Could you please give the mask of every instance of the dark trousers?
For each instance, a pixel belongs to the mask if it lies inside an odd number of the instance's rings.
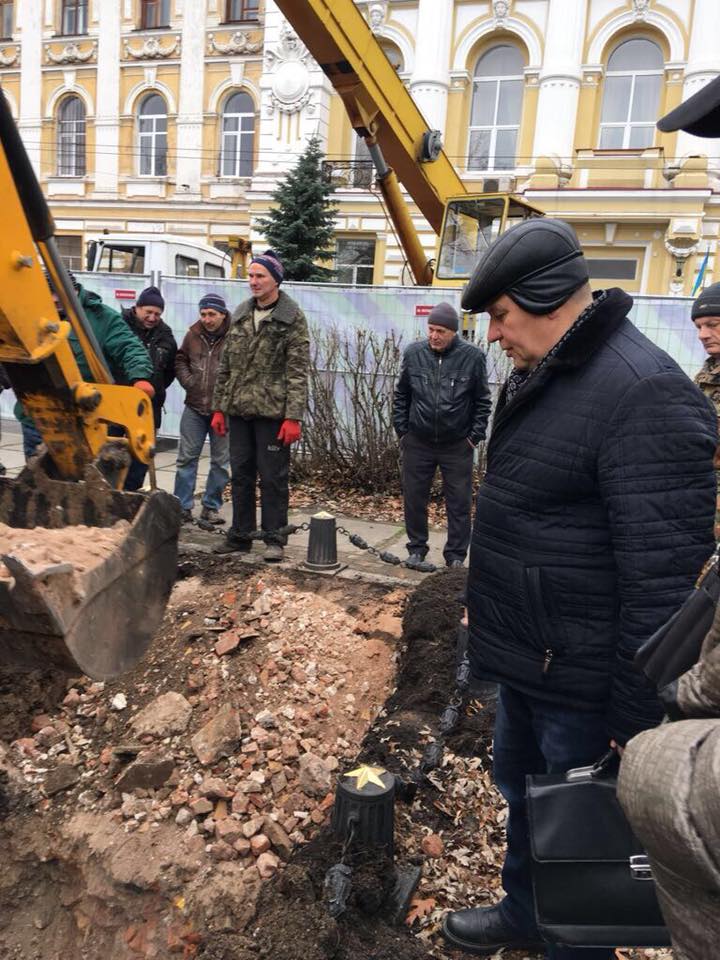
[[[506,917],[518,930],[531,934],[536,930],[531,875],[531,857],[525,796],[527,774],[564,772],[574,767],[589,765],[601,757],[609,747],[605,712],[583,712],[527,696],[502,684],[499,690],[493,746],[494,778],[500,791],[508,803],[507,848],[502,874],[502,882],[506,895],[500,906]],[[605,948],[571,948],[549,947],[547,956],[556,960],[604,960],[613,956],[613,951]]]
[[[232,505],[232,524],[228,534],[229,538],[244,541],[256,528],[256,480],[259,475],[261,502],[261,526],[266,543],[285,543],[288,537],[277,534],[278,529],[287,525],[288,517],[290,447],[283,445],[277,436],[282,420],[259,418],[249,419],[229,416],[229,435]]]
[[[409,553],[419,554],[424,558],[428,550],[428,503],[432,482],[437,468],[441,470],[446,507],[448,531],[447,540],[443,553],[447,563],[456,559],[464,562],[469,545],[471,521],[473,449],[466,438],[448,443],[425,441],[408,432],[402,439],[402,467],[405,525],[408,538],[407,547]]]

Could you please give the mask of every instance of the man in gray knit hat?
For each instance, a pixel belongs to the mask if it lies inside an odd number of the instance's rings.
[[[467,552],[470,535],[473,453],[478,444],[484,437],[491,406],[484,352],[458,335],[459,316],[451,304],[442,302],[434,306],[428,317],[428,339],[411,343],[405,351],[401,372],[395,391],[394,426],[402,448],[404,507],[409,564],[423,562],[428,549],[428,503],[432,481],[438,467],[442,474],[448,525],[448,532],[444,555],[447,566],[462,566]]]
[[[695,301],[692,308],[691,317],[697,331],[699,339],[708,355],[707,359],[695,378],[695,382],[715,407],[720,427],[720,282],[716,282],[705,289]],[[718,491],[715,525],[715,535],[720,538],[720,446],[716,452],[715,461]]]

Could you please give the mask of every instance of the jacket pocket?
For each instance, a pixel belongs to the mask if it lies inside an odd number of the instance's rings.
[[[543,672],[547,672],[554,657],[564,651],[566,646],[566,638],[563,624],[550,589],[541,567],[526,567],[524,573],[529,612],[531,617],[531,640],[534,646],[543,653],[544,659]]]

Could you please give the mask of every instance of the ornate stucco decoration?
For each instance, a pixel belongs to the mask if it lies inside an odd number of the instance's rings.
[[[649,10],[651,0],[632,0],[633,13],[636,20],[641,20],[645,19]]]
[[[493,12],[496,23],[496,25],[502,25],[504,21],[510,13],[511,5],[511,0],[493,0]]]
[[[0,67],[10,67],[19,62],[20,49],[19,46],[14,46],[14,50],[12,54],[7,54],[6,51],[9,48],[0,49]]]
[[[387,19],[387,0],[377,0],[377,2],[373,2],[368,5],[368,22],[372,32],[376,33],[382,29]]]
[[[163,47],[158,38],[153,36],[146,38],[140,49],[132,47],[127,40],[124,45],[126,55],[136,60],[147,59],[165,59],[175,55],[179,55],[180,41],[180,37],[176,36],[170,45]]]
[[[280,41],[266,51],[266,65],[272,76],[269,102],[266,106],[266,112],[271,116],[275,109],[283,113],[290,114],[297,113],[308,105],[308,111],[313,112],[315,106],[309,103],[311,96],[309,87],[310,77],[307,62],[309,55],[307,49],[286,22],[281,29]]]
[[[243,54],[256,53],[261,50],[263,45],[262,40],[258,41],[251,41],[249,35],[241,31],[235,31],[227,42],[219,42],[211,32],[208,36],[208,54],[217,53],[225,55],[238,55]]]
[[[82,51],[77,43],[73,42],[67,43],[59,54],[55,53],[49,45],[46,49],[46,58],[48,62],[56,64],[79,63],[87,62],[96,55],[97,48],[97,44],[94,40],[88,49]]]

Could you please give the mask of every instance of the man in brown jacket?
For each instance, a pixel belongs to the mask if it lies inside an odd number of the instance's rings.
[[[186,392],[185,407],[181,418],[174,493],[181,503],[184,522],[192,521],[192,511],[199,459],[205,440],[209,436],[211,464],[202,501],[201,519],[212,524],[224,523],[218,512],[222,504],[222,493],[229,480],[229,443],[226,435],[220,435],[210,428],[213,412],[212,399],[217,373],[229,325],[229,312],[223,297],[213,293],[203,296],[199,303],[199,318],[188,330],[176,355],[175,368],[177,379]]]

